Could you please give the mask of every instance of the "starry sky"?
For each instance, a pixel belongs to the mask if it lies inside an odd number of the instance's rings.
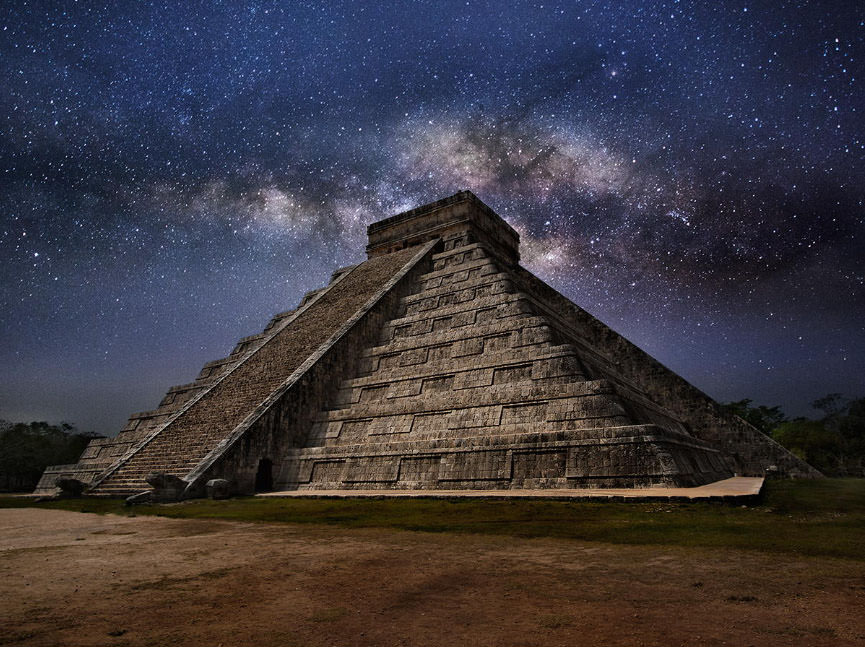
[[[865,396],[865,6],[856,2],[478,2],[9,2],[0,14],[0,419],[62,421],[113,436],[132,412],[154,408],[169,385],[192,381],[203,363],[226,355],[239,337],[260,332],[272,314],[294,307],[304,292],[325,284],[334,268],[362,261],[367,223],[468,188],[521,232],[523,265],[720,401],[747,398],[805,416],[813,399],[831,392]]]

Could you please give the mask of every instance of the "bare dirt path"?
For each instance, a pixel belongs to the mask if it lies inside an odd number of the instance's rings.
[[[772,555],[741,551],[626,546],[558,540],[343,529],[333,527],[116,517],[37,509],[0,509],[0,645],[261,645],[499,645],[503,646],[578,645],[865,645],[865,563]]]

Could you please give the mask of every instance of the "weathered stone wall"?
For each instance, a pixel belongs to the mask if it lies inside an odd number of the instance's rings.
[[[527,295],[516,290],[509,270],[477,240],[477,232],[467,228],[434,257],[431,270],[419,276],[413,291],[402,299],[396,316],[381,327],[378,342],[365,345],[358,374],[342,382],[313,421],[305,447],[290,450],[281,462],[277,487],[310,489],[331,488],[487,488],[630,486],[660,484],[696,485],[730,475],[717,451],[688,435],[682,422],[631,387],[620,394],[610,381],[588,379],[578,352],[572,345],[557,342],[547,317],[539,316]]]
[[[241,339],[227,357],[207,362],[202,368],[194,382],[170,387],[156,409],[131,414],[125,426],[115,437],[93,439],[87,446],[76,464],[52,466],[46,468],[34,492],[38,494],[53,494],[56,490],[54,483],[57,478],[74,478],[86,484],[90,483],[132,451],[182,409],[184,405],[201,393],[230,371],[265,342],[296,310],[290,310],[275,314],[261,333]],[[343,272],[352,268],[344,268],[334,273],[333,281]]]
[[[694,436],[721,450],[733,472],[748,476],[764,476],[768,472],[797,478],[821,476],[816,470],[738,417],[725,414],[714,400],[563,296],[523,268],[516,268],[513,275],[514,280],[547,314],[562,334],[594,360],[594,373],[615,381],[630,383],[654,401],[663,403],[664,407],[685,423]]]
[[[228,357],[205,364],[196,381],[170,388],[157,409],[133,415],[117,438],[93,441],[76,465],[48,468],[38,491],[52,491],[54,478],[70,475],[95,484],[95,494],[126,495],[146,489],[145,475],[162,471],[187,496],[202,495],[208,479],[224,479],[235,492],[250,492],[257,488],[536,488],[697,485],[739,473],[762,476],[771,466],[789,476],[814,476],[818,473],[738,418],[726,416],[710,398],[517,265],[519,237],[513,229],[468,191],[370,225],[369,261],[335,271],[328,286],[305,294],[297,309],[278,314],[261,333],[241,339]]]
[[[144,478],[149,473],[157,471],[180,477],[186,476],[289,377],[292,373],[376,291],[386,279],[388,273],[392,274],[416,253],[416,249],[370,260],[344,275],[289,319],[290,323],[265,339],[255,350],[245,354],[237,364],[153,434],[128,456],[97,481],[94,493],[103,495],[124,494],[148,488]],[[245,342],[241,342],[239,353],[246,353]]]
[[[342,380],[356,372],[360,358],[359,351],[376,339],[419,273],[428,268],[435,240],[425,247],[415,247],[389,255],[386,259],[368,263],[365,281],[372,305],[364,312],[344,302],[328,316],[344,323],[342,330],[335,331],[337,339],[319,349],[320,355],[304,369],[298,380],[262,407],[262,414],[245,430],[241,430],[232,444],[219,449],[210,464],[203,464],[186,478],[190,483],[190,494],[201,494],[206,481],[216,478],[230,480],[234,492],[250,493],[254,491],[255,479],[261,459],[271,462],[275,482],[285,466],[285,456],[309,443],[313,417],[333,394]]]
[[[632,425],[624,427],[596,428],[579,433],[566,431],[470,436],[455,439],[441,438],[418,441],[409,440],[359,444],[354,446],[318,447],[289,451],[278,486],[303,489],[491,489],[603,487],[645,487],[656,485],[696,486],[729,476],[717,452],[688,437],[678,437],[651,425]]]

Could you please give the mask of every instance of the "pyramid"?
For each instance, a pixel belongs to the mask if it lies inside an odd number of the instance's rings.
[[[202,496],[210,479],[225,479],[232,491],[351,489],[506,489],[697,486],[735,475],[809,477],[819,473],[741,419],[726,413],[710,398],[519,265],[519,236],[503,219],[468,190],[369,225],[366,262],[335,271],[328,286],[306,294],[296,309],[276,314],[262,333],[241,339],[228,357],[206,364],[194,382],[171,388],[156,410],[134,414],[117,437],[92,440],[77,464],[48,467],[36,491],[51,492],[58,476],[83,481],[94,496],[126,496],[149,490],[148,475],[168,475],[181,485],[174,497]]]

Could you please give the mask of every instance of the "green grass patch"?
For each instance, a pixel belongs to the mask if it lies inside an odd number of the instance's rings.
[[[760,502],[746,506],[721,503],[682,503],[585,501],[450,499],[290,499],[241,497],[225,501],[196,500],[176,504],[127,507],[120,500],[84,499],[43,502],[11,497],[0,498],[0,507],[37,507],[99,513],[150,515],[176,518],[333,525],[354,528],[388,528],[412,531],[491,534],[526,538],[545,537],[624,544],[732,548],[865,560],[865,479],[823,479],[810,481],[768,481]]]

